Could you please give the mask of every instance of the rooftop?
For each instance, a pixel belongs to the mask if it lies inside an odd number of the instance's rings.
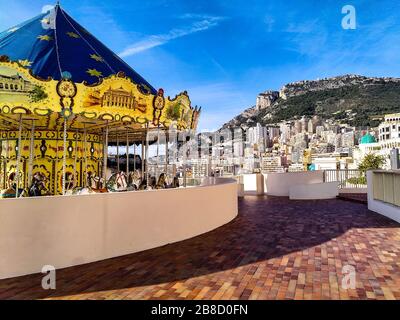
[[[239,201],[239,216],[230,223],[206,234],[181,242],[138,253],[57,271],[57,290],[41,290],[42,274],[27,276],[0,281],[0,299],[223,299],[400,299],[400,224],[368,210],[365,204],[341,200],[305,201],[290,201],[285,198],[248,196]],[[354,266],[356,271],[356,289],[342,289],[342,268],[346,265]]]

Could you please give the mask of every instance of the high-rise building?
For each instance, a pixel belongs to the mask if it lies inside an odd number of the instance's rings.
[[[287,158],[283,159],[283,157],[279,155],[270,154],[266,154],[262,157],[261,170],[264,173],[269,173],[284,172],[285,170],[284,164],[286,159]]]
[[[256,127],[254,127],[248,128],[247,133],[247,141],[250,146],[254,146],[256,145],[258,149],[258,151],[263,152],[264,152],[266,147],[268,144],[268,132],[267,128],[262,126],[258,123],[257,123]]]
[[[379,141],[384,141],[392,139],[400,138],[400,113],[396,113],[398,114],[393,114],[385,115],[384,122],[382,122],[379,126]]]

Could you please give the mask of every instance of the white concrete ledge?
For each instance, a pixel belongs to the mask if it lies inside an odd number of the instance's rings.
[[[244,187],[244,193],[250,195],[263,195],[264,193],[264,178],[263,174],[258,173],[256,174],[245,174],[242,176],[242,180]]]
[[[267,195],[276,196],[289,196],[289,191],[290,187],[298,185],[306,185],[318,183],[323,183],[323,171],[308,171],[304,172],[299,172],[277,173],[269,173],[264,175],[264,179],[265,183],[264,189]]]
[[[314,200],[333,199],[337,197],[339,193],[338,192],[338,182],[330,182],[326,183],[320,183],[301,185],[295,185],[290,187],[289,192],[289,198],[292,200]]]
[[[13,199],[0,199],[0,279],[40,272],[44,265],[52,265],[57,269],[96,261],[149,249],[190,238],[220,227],[235,218],[238,212],[237,183],[234,179],[212,179],[199,187],[145,191],[113,193],[73,196],[61,196]]]
[[[379,186],[374,186],[373,179],[373,174],[372,170],[367,172],[368,195],[368,209],[375,212],[385,216],[395,221],[400,223],[400,207],[386,202],[374,199],[374,188]],[[399,194],[400,192],[400,188],[393,191]]]

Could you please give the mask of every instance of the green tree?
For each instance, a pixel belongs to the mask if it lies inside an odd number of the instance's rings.
[[[385,163],[385,159],[384,157],[380,155],[376,155],[372,153],[370,153],[365,156],[359,165],[358,168],[364,175],[369,170],[373,170],[382,169],[382,168]]]
[[[358,166],[358,168],[360,171],[360,176],[358,177],[349,178],[347,181],[352,184],[359,185],[366,185],[367,183],[366,176],[366,172],[369,170],[373,170],[382,169],[382,168],[385,163],[385,159],[383,156],[377,155],[371,153],[366,155]]]

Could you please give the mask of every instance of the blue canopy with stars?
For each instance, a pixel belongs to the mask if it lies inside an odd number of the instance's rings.
[[[140,86],[141,90],[149,93],[156,94],[156,90],[126,63],[68,15],[60,6],[56,5],[53,9],[34,18],[0,33],[0,56],[4,55],[26,67],[31,69],[33,74],[44,79],[50,77],[57,80],[64,78],[70,78],[77,83],[85,81],[89,84],[97,83],[101,78],[122,72]]]

